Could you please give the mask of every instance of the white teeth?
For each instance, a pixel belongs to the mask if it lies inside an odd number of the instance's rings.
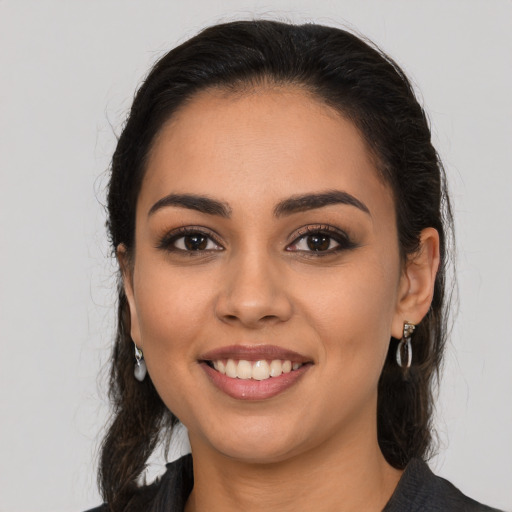
[[[274,377],[278,377],[283,374],[289,373],[293,370],[298,370],[303,364],[295,361],[293,364],[290,360],[274,360],[270,361],[264,360],[253,361],[228,359],[227,361],[223,360],[212,361],[213,366],[218,372],[231,378],[237,378],[245,380],[250,379],[259,380],[265,380]]]
[[[248,361],[244,360],[240,360],[238,363],[237,370],[237,377],[241,379],[250,379],[252,376],[252,372],[253,372],[251,363]]]
[[[229,377],[232,378],[236,378],[237,376],[237,364],[231,359],[229,359],[226,364],[225,370],[225,374]]]
[[[282,366],[283,366],[280,360],[273,360],[270,365],[270,376],[273,377],[277,377],[281,375],[283,370]]]
[[[260,360],[255,363],[252,367],[252,378],[256,380],[264,380],[270,378],[270,368],[268,363],[264,360]]]

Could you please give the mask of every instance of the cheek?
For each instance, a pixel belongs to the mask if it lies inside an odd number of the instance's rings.
[[[190,408],[190,390],[195,388],[194,378],[198,372],[197,358],[198,348],[193,340],[204,339],[204,321],[208,298],[198,286],[191,286],[190,281],[171,272],[157,271],[154,266],[152,271],[140,277],[143,283],[137,296],[137,308],[144,356],[151,379],[158,393],[168,408],[182,421],[189,420]]]
[[[142,346],[149,370],[151,374],[176,366],[177,360],[195,362],[196,353],[192,351],[197,348],[191,342],[199,337],[211,302],[211,298],[204,287],[200,286],[200,281],[191,279],[184,273],[173,272],[163,266],[149,264],[142,266],[145,270],[140,274],[136,288],[136,305],[141,334]]]
[[[341,368],[348,382],[359,382],[361,375],[375,374],[374,380],[378,379],[387,353],[391,332],[391,328],[397,301],[398,265],[392,260],[386,262],[371,258],[364,262],[360,261],[331,271],[322,277],[316,276],[315,282],[302,281],[302,288],[296,292],[296,297],[302,297],[301,309],[308,325],[313,326],[322,348],[321,357],[335,374]]]
[[[327,272],[322,276],[316,275],[312,280],[302,279],[301,290],[296,290],[297,297],[302,297],[302,304],[305,309],[309,309],[321,328],[326,330],[325,334],[336,330],[341,334],[362,329],[377,333],[373,327],[381,325],[380,333],[384,330],[389,335],[391,321],[396,307],[398,284],[398,269],[392,265],[384,265],[378,261],[363,265],[348,265],[342,268]],[[364,325],[368,325],[368,329],[364,329]]]

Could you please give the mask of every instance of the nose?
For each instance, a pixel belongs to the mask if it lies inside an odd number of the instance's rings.
[[[254,255],[247,254],[238,258],[233,258],[227,265],[225,278],[216,303],[215,310],[216,316],[225,323],[238,324],[251,329],[256,329],[284,322],[291,318],[293,311],[292,303],[287,293],[286,278],[268,254]]]

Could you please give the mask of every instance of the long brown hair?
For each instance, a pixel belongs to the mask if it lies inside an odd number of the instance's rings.
[[[300,85],[350,119],[360,130],[375,158],[379,172],[394,194],[400,250],[404,260],[418,249],[419,235],[425,227],[434,227],[440,234],[441,265],[436,279],[434,296],[430,310],[415,332],[413,364],[406,374],[397,366],[394,356],[398,340],[392,339],[378,389],[378,437],[381,449],[388,463],[402,469],[412,457],[427,457],[432,444],[431,421],[433,402],[432,387],[440,365],[446,333],[445,272],[447,261],[447,237],[451,233],[452,221],[443,168],[432,144],[428,121],[405,75],[392,60],[372,45],[343,30],[310,24],[300,26],[270,21],[240,21],[211,27],[171,51],[158,61],[138,91],[113,157],[108,195],[108,226],[113,252],[122,242],[132,256],[134,251],[135,209],[150,147],[163,124],[198,91],[211,87],[239,88],[253,85],[261,81]],[[123,288],[119,283],[118,322],[111,367],[110,392],[113,408],[113,419],[102,445],[99,478],[102,493],[111,510],[122,511],[137,501],[140,477],[152,452],[170,433],[177,420],[160,399],[148,375],[142,384],[133,377],[134,357],[127,303]]]

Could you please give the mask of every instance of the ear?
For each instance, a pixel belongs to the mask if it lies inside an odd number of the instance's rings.
[[[135,304],[133,282],[133,263],[124,244],[119,244],[117,248],[116,253],[121,272],[124,290],[128,303],[130,314],[130,332],[132,339],[140,349],[141,347],[141,340],[139,324],[137,312]]]
[[[397,305],[392,324],[392,337],[399,339],[403,337],[403,325],[405,321],[418,325],[429,310],[432,301],[436,276],[440,264],[439,235],[435,228],[426,228],[421,232],[419,248],[417,252],[409,256],[404,266],[400,280]]]

